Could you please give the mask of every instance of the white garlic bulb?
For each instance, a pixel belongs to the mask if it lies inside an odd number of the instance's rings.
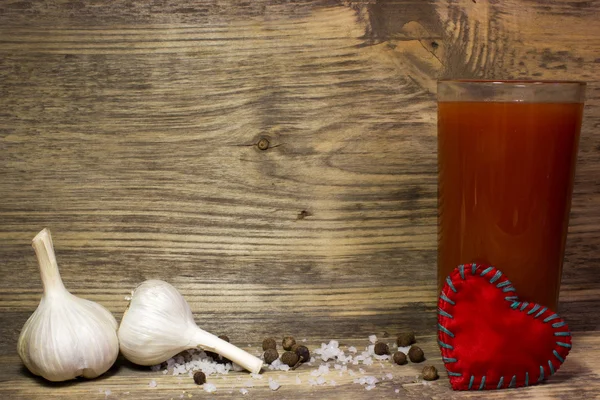
[[[109,311],[97,303],[74,296],[65,289],[59,273],[49,229],[44,229],[33,238],[33,245],[39,264],[44,291],[37,309],[26,322],[21,332],[18,342],[18,353],[26,367],[34,374],[41,376],[50,381],[65,381],[81,376],[88,378],[94,378],[106,372],[113,364],[117,358],[119,349],[117,333],[117,322]]]
[[[132,295],[128,309],[124,313],[118,332],[121,352],[129,361],[141,365],[155,365],[165,361],[178,353],[187,349],[199,347],[206,350],[218,353],[251,372],[258,373],[263,365],[262,360],[202,329],[197,326],[190,308],[183,296],[173,286],[166,282],[158,280],[147,280],[137,287]]]

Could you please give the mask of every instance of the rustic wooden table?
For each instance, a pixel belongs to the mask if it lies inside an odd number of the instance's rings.
[[[435,342],[436,134],[435,81],[441,77],[575,79],[589,82],[559,311],[573,329],[574,350],[558,374],[541,386],[485,394],[486,398],[592,398],[600,393],[600,276],[597,263],[600,240],[600,136],[600,2],[523,0],[398,1],[164,1],[118,0],[110,2],[9,0],[0,3],[0,391],[0,398],[164,399],[237,396],[247,377],[243,372],[214,379],[219,389],[209,396],[191,383],[119,362],[103,379],[51,385],[28,374],[15,352],[19,330],[40,301],[41,283],[30,240],[44,226],[51,228],[65,285],[75,294],[103,303],[119,320],[126,305],[125,296],[143,279],[162,278],[177,286],[188,299],[200,325],[215,333],[227,333],[234,342],[254,351],[264,336],[290,334],[307,339],[311,348],[329,339],[364,347],[371,333],[381,337],[411,328],[416,331],[432,364],[443,370]],[[430,386],[414,381],[422,366],[373,365],[365,372],[393,376],[369,392],[346,376],[336,378],[337,386],[309,387],[310,369],[307,365],[292,374],[269,372],[250,389],[251,398],[469,398],[481,393],[452,393],[445,374]],[[269,375],[283,385],[274,393],[267,386]]]

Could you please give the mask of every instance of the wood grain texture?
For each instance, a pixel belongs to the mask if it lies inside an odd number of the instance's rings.
[[[597,269],[599,243],[600,97],[600,1],[483,0],[387,1],[200,1],[3,1],[0,5],[0,395],[65,398],[98,395],[98,388],[111,386],[122,395],[122,385],[137,382],[128,398],[166,398],[167,391],[148,392],[146,372],[124,365],[104,380],[49,389],[22,370],[15,352],[20,328],[39,302],[41,284],[30,240],[43,226],[51,228],[63,280],[73,293],[102,303],[119,318],[126,306],[125,296],[143,279],[164,279],[177,286],[189,301],[200,325],[216,333],[226,333],[236,342],[258,344],[264,335],[292,333],[316,343],[333,337],[349,341],[410,328],[429,338],[435,331],[436,180],[435,81],[441,77],[572,79],[587,80],[588,88],[559,311],[585,343],[578,354],[599,353],[600,279]],[[510,393],[518,397],[562,398],[596,389],[596,361],[573,356],[553,382],[538,388]],[[349,385],[314,392],[305,387],[279,391],[255,390],[254,397],[370,397]],[[405,396],[451,397],[445,379],[422,393],[422,387],[400,379]]]

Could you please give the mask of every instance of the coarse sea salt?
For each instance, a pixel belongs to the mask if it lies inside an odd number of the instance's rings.
[[[281,385],[276,381],[271,378],[269,378],[269,388],[273,391],[275,391],[279,389]]]
[[[203,390],[209,393],[215,392],[217,389],[216,385],[210,383],[207,383],[203,384]]]
[[[239,390],[241,391],[239,392],[243,395],[249,394],[248,393],[249,391],[247,389],[243,388]]]
[[[149,387],[153,387],[151,388],[157,387],[157,382],[155,380],[151,380],[149,383]]]
[[[190,349],[179,354],[161,364],[152,366],[151,370],[155,372],[162,371],[163,375],[169,373],[174,376],[181,375],[193,376],[194,371],[203,371],[207,376],[215,374],[226,374],[234,368],[231,363],[217,363],[203,351],[195,349]]]
[[[368,337],[370,342],[374,344],[377,342],[377,336],[375,335],[371,335]]]

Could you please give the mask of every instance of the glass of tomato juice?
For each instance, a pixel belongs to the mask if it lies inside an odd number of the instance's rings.
[[[565,81],[514,81],[444,80],[438,83],[438,291],[448,275],[458,265],[472,262],[491,265],[501,270],[513,284],[521,300],[538,303],[556,310],[560,285],[585,93],[585,83]]]

